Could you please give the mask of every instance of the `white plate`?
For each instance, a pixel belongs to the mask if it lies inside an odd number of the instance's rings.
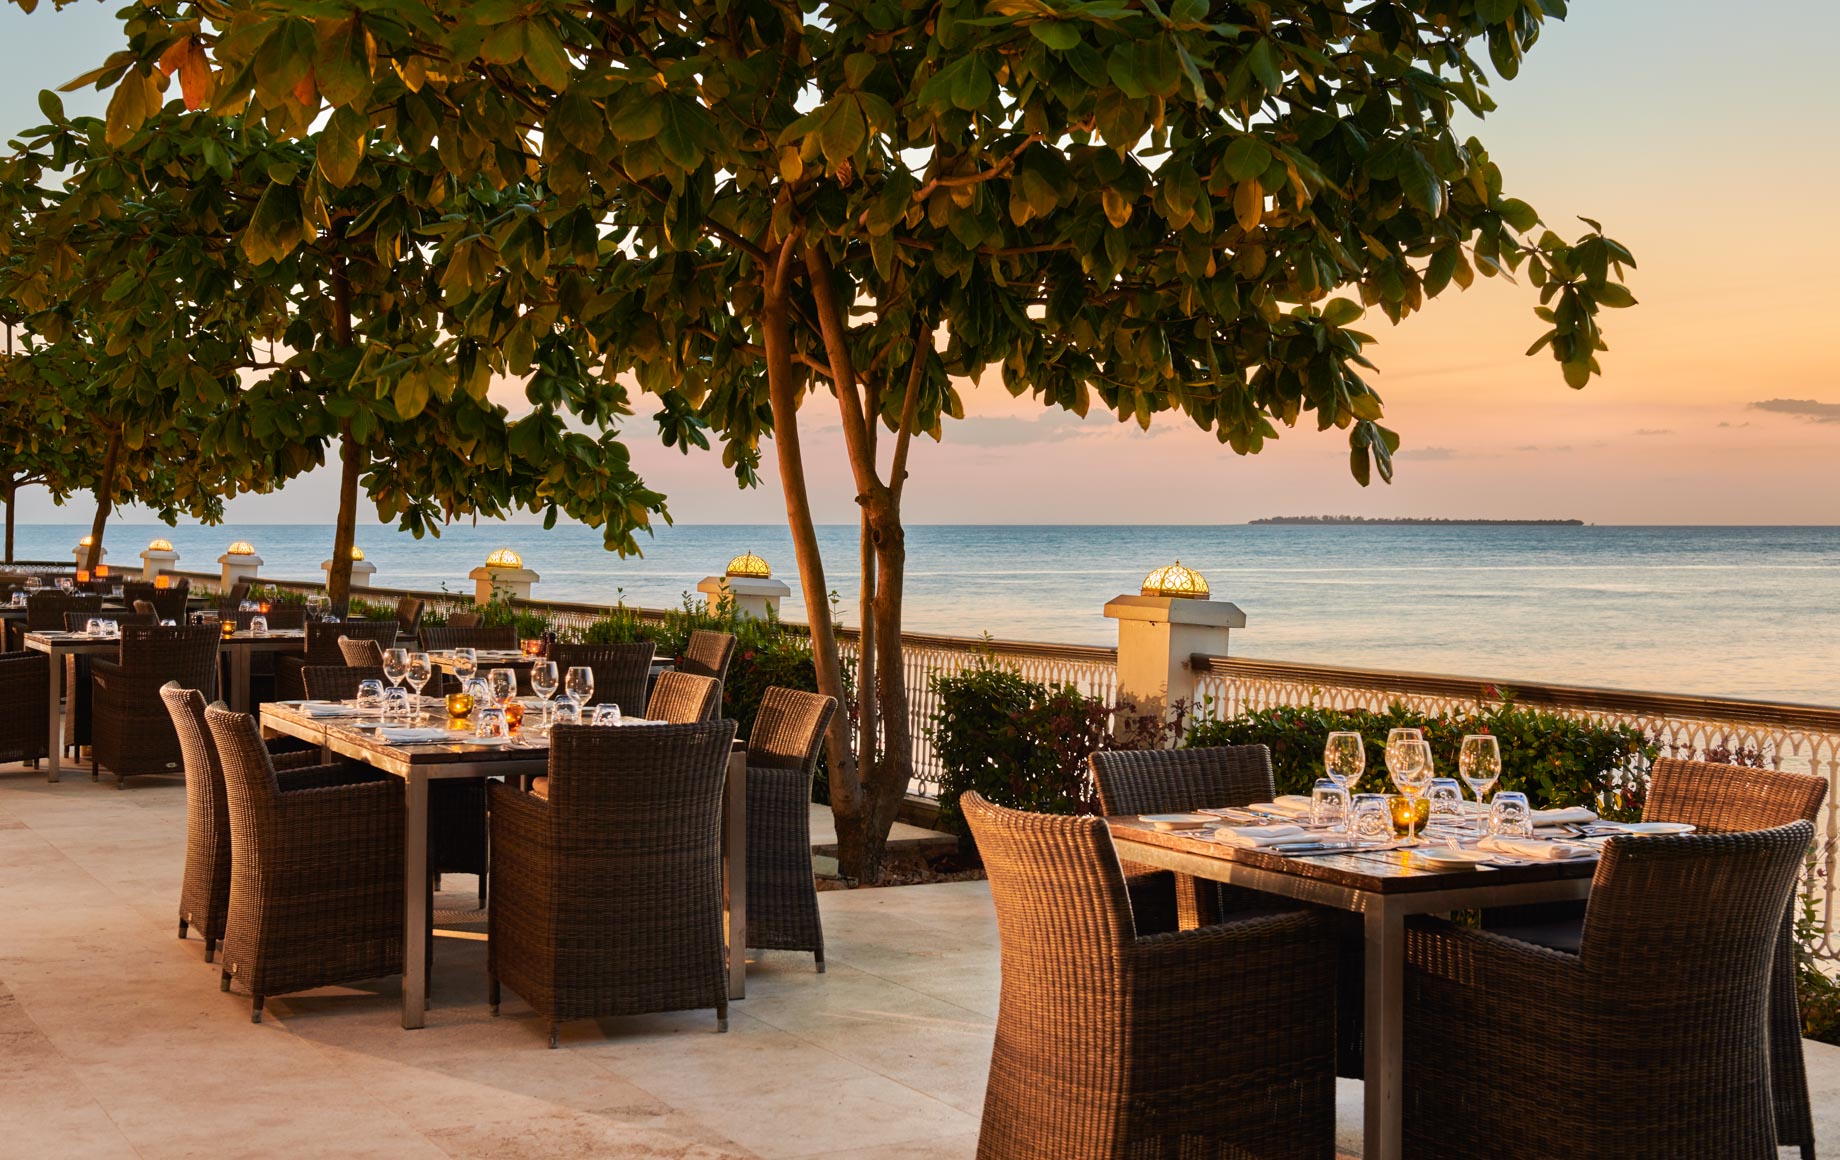
[[[1212,815],[1196,813],[1173,813],[1171,814],[1160,814],[1140,815],[1140,820],[1153,825],[1157,830],[1176,830],[1195,829],[1219,820]]]
[[[1493,856],[1483,851],[1467,849],[1452,850],[1447,847],[1434,847],[1413,850],[1413,860],[1428,869],[1451,871],[1476,869],[1480,864],[1490,861]]]
[[[1695,832],[1696,828],[1693,824],[1670,822],[1631,822],[1629,823],[1616,823],[1612,834],[1624,834],[1634,836],[1655,836],[1688,834]],[[1607,829],[1609,824],[1604,824]]]

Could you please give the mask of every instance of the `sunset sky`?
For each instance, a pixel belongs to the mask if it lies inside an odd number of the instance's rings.
[[[1573,215],[1593,216],[1637,254],[1636,309],[1609,313],[1605,375],[1580,393],[1567,389],[1550,359],[1521,356],[1538,331],[1531,288],[1490,282],[1443,298],[1399,328],[1373,323],[1387,422],[1405,438],[1395,483],[1362,489],[1347,474],[1345,436],[1299,429],[1254,458],[1239,458],[1181,420],[1147,434],[1097,415],[1083,423],[992,387],[967,390],[968,419],[914,450],[907,514],[914,523],[1230,523],[1267,515],[1334,512],[1384,516],[1567,517],[1602,523],[1829,524],[1840,522],[1840,377],[1827,343],[1835,328],[1840,241],[1819,216],[1840,180],[1834,133],[1840,110],[1828,54],[1840,37],[1840,7],[1811,0],[1769,0],[1740,8],[1703,0],[1574,0],[1569,20],[1551,25],[1517,80],[1494,87],[1501,110],[1476,130],[1506,173],[1509,191],[1535,205],[1562,234],[1579,230]],[[117,40],[112,4],[85,3],[28,17],[0,6],[0,124],[10,131],[37,123],[36,94],[99,62]],[[739,494],[715,454],[685,457],[657,446],[645,406],[630,424],[637,465],[681,522],[782,522],[778,484]],[[807,449],[820,521],[854,521],[835,413],[825,396],[807,404]],[[323,471],[274,496],[237,498],[229,507],[234,521],[319,522],[331,519],[336,481]],[[24,517],[62,523],[89,516],[31,497]],[[101,111],[95,93],[66,98],[73,111]]]

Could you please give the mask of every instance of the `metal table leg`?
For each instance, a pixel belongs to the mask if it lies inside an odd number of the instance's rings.
[[[229,650],[231,662],[231,688],[229,692],[230,707],[237,712],[249,712],[252,665],[251,660],[251,649],[247,647],[234,647]]]
[[[48,665],[48,716],[47,737],[48,741],[47,780],[50,784],[59,781],[64,738],[63,721],[60,704],[62,691],[63,659],[54,648],[47,653]]]
[[[402,1025],[404,1029],[418,1029],[424,1026],[428,987],[427,966],[424,943],[428,936],[429,909],[428,844],[428,812],[429,788],[426,773],[417,768],[405,778],[406,803],[404,865],[404,971],[402,989]]]
[[[1364,915],[1365,980],[1364,993],[1364,1160],[1399,1160],[1402,1154],[1403,982],[1405,965],[1404,906],[1384,897],[1370,895]]]

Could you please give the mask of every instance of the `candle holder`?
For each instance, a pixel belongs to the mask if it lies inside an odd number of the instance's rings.
[[[513,698],[509,700],[502,706],[509,732],[515,733],[519,731],[525,714],[525,706],[522,701]]]
[[[1395,835],[1405,836],[1416,831],[1422,831],[1430,817],[1430,803],[1428,798],[1422,796],[1414,798],[1401,795],[1389,797],[1389,807]]]
[[[221,634],[224,639],[229,639],[233,637],[237,630],[236,622],[232,619],[225,619],[221,625]]]
[[[521,652],[525,657],[534,658],[542,655],[544,642],[540,638],[524,639],[520,643]]]
[[[473,710],[475,702],[473,694],[463,691],[449,693],[446,697],[446,708],[449,718],[456,720],[462,720],[468,718]]]

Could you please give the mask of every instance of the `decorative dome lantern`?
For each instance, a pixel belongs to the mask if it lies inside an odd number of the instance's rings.
[[[255,556],[255,550],[252,544],[246,541],[235,541],[228,548],[225,554],[233,556]]]
[[[767,561],[749,551],[730,560],[725,568],[725,575],[730,578],[769,579],[772,572]]]
[[[359,562],[365,560],[365,553],[360,547],[354,544],[351,549],[350,553],[352,561]]]
[[[164,538],[156,538],[147,545],[147,551],[154,551],[169,552],[174,550],[171,542]]]
[[[521,557],[516,551],[508,547],[503,547],[490,553],[485,562],[486,568],[522,569],[523,565]]]
[[[85,534],[79,541],[79,546],[84,547],[89,547],[93,546],[94,540],[93,535]]]
[[[1145,577],[1140,589],[1141,595],[1149,597],[1169,597],[1193,599],[1209,599],[1210,591],[1207,581],[1200,573],[1184,566],[1178,560],[1170,565],[1154,570]]]

